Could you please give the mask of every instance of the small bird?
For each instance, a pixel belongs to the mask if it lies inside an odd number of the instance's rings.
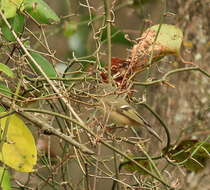
[[[113,87],[110,85],[110,88],[107,94],[100,99],[100,104],[103,111],[114,123],[120,125],[124,125],[138,127],[143,126],[154,136],[160,141],[162,142],[162,141],[159,135],[153,130],[151,126],[143,117],[139,115],[137,111],[130,105],[129,104],[122,96],[114,94]],[[105,90],[107,93],[106,89],[109,88],[106,83],[106,87]]]

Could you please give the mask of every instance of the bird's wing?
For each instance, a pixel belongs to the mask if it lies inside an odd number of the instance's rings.
[[[121,113],[127,117],[128,117],[132,120],[141,125],[143,125],[147,123],[135,110],[134,108],[127,104],[120,106],[117,111]]]
[[[127,117],[128,117],[137,123],[144,126],[149,132],[151,134],[157,138],[161,143],[162,141],[162,139],[160,137],[146,120],[135,111],[135,109],[130,106],[131,105],[126,104],[122,106],[117,110],[120,112]]]
[[[102,102],[107,105],[108,105],[111,112],[111,110],[118,113],[120,114],[118,115],[122,115],[126,118],[128,118],[126,121],[130,120],[134,122],[129,122],[132,123],[136,126],[139,125],[143,125],[149,132],[151,134],[161,141],[162,143],[162,141],[159,135],[153,130],[151,126],[143,117],[138,114],[134,108],[127,103],[125,99],[118,97],[111,96],[103,98]],[[122,120],[122,117],[121,118]]]

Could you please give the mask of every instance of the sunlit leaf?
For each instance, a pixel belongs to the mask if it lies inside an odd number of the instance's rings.
[[[24,0],[1,0],[0,3],[0,8],[3,12],[5,17],[7,18],[11,18],[15,16],[16,14],[17,9],[19,9],[20,8],[23,1]]]
[[[8,76],[12,78],[13,76],[14,78],[14,73],[13,72],[7,65],[0,63],[0,72],[2,72]]]
[[[31,55],[37,63],[38,64],[39,64],[45,73],[48,77],[56,77],[56,72],[53,66],[48,60],[38,53],[34,52],[29,53],[31,54]],[[30,61],[31,62],[29,62],[31,66],[38,75],[41,75],[41,73],[34,63]]]
[[[24,0],[24,7],[27,12],[38,22],[42,24],[49,24],[53,22],[59,22],[60,20],[56,13],[42,0]]]
[[[1,185],[0,185],[2,190],[11,190],[10,175],[8,171],[6,171],[8,170],[2,167],[0,167],[0,177]]]
[[[5,117],[1,119],[0,118],[1,134],[1,140],[4,140],[3,142],[1,141],[1,147],[2,149],[0,153],[0,160],[5,163],[5,164],[18,171],[25,172],[32,172],[37,160],[37,153],[35,141],[30,131],[26,126],[22,120],[15,114],[13,114],[13,115]],[[1,115],[6,113],[4,111]]]

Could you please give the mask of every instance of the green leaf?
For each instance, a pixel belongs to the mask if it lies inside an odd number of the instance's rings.
[[[0,106],[0,112],[3,112],[7,110],[2,106]]]
[[[56,14],[44,1],[40,0],[24,0],[24,5],[25,11],[26,11],[38,22],[42,24],[49,24],[53,22],[59,22],[60,20],[58,16]]]
[[[2,82],[0,82],[0,93],[4,94],[6,96],[11,97],[12,95],[12,93],[10,89],[6,87],[6,85]]]
[[[20,14],[15,14],[17,15],[13,18],[8,19],[9,22],[11,26],[14,31],[18,36],[21,35],[24,29],[24,26],[25,20],[24,16]],[[6,24],[2,21],[3,23],[1,25],[2,32],[5,39],[9,41],[16,41],[15,37],[14,36],[11,31]]]
[[[0,9],[4,12],[4,16],[7,18],[11,18],[15,16],[16,14],[17,9],[21,8],[21,3],[22,5],[23,0],[1,0],[0,3]]]
[[[205,166],[207,161],[210,157],[210,143],[206,142],[199,142],[195,140],[185,140],[181,142],[180,143],[176,148],[171,148],[167,155],[170,159],[175,161],[176,164],[180,164],[187,168],[187,169],[197,172],[203,169],[204,169]]]
[[[14,169],[18,171],[25,172],[32,172],[37,160],[37,151],[35,141],[30,131],[26,126],[22,120],[15,114],[1,118],[0,120],[1,132],[1,143],[0,160],[7,165]],[[5,112],[4,112],[0,114],[2,115],[7,113]]]
[[[133,43],[129,41],[125,38],[125,32],[124,34],[121,30],[116,27],[113,27],[112,25],[111,30],[111,39],[112,43],[116,43],[130,46],[134,44]],[[102,42],[107,42],[107,30],[104,30],[102,34],[102,39],[101,37]]]
[[[0,167],[0,177],[1,185],[0,185],[2,190],[11,190],[10,176],[9,172],[5,169],[6,168]]]
[[[8,76],[12,78],[14,77],[14,73],[13,72],[7,65],[0,63],[0,73],[2,71],[4,73]]]
[[[194,149],[190,150],[193,151],[190,153],[193,153],[194,150],[197,157],[198,156],[206,158],[210,158],[210,143],[206,142],[197,142],[195,145]]]
[[[37,63],[38,64],[39,64],[45,73],[48,77],[56,77],[56,72],[53,66],[48,60],[38,53],[34,52],[29,53],[31,54],[31,55]],[[41,73],[34,63],[30,61],[31,62],[29,62],[31,66],[38,75],[41,75]]]

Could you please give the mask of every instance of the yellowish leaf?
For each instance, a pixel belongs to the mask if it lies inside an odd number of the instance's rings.
[[[174,25],[162,24],[161,26],[157,25],[155,25],[149,28],[146,32],[154,32],[154,38],[152,38],[153,42],[155,38],[160,26],[160,30],[154,45],[155,47],[154,46],[155,51],[160,51],[160,54],[167,55],[172,53],[173,54],[179,55],[180,49],[182,42],[183,38],[183,34],[182,30],[175,26]],[[150,48],[152,49],[152,45]]]
[[[37,151],[35,141],[30,131],[26,126],[22,120],[15,114],[13,114],[13,115],[5,117],[1,119],[0,118],[1,140],[5,140],[2,143],[1,147],[2,149],[0,153],[0,160],[12,168],[13,168],[18,171],[25,172],[31,172],[33,171],[33,167],[36,163],[37,159]],[[4,111],[1,115],[6,113]]]

